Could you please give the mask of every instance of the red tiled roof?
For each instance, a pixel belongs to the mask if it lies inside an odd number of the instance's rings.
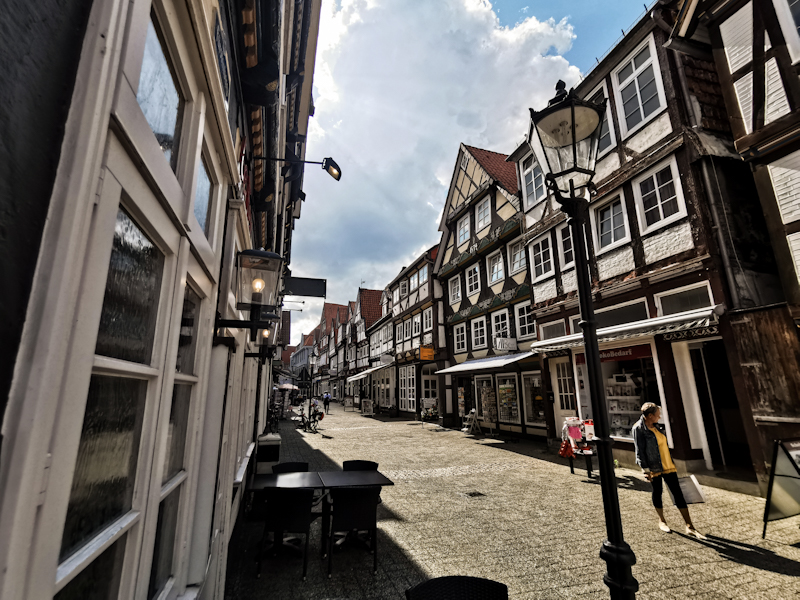
[[[435,245],[429,250],[431,258],[431,260],[435,261],[438,254],[439,245]]]
[[[518,194],[516,170],[515,163],[506,162],[507,154],[502,154],[491,151],[481,149],[463,144],[479,163],[487,172],[495,180],[507,191],[512,194]]]
[[[365,322],[365,328],[369,328],[376,321],[381,317],[381,304],[382,290],[362,289],[360,291],[361,315]]]
[[[326,302],[323,306],[321,321],[322,328],[321,333],[323,336],[331,332],[332,321],[336,319],[340,312],[340,310],[344,310],[346,315],[347,307],[345,306]]]
[[[290,365],[290,359],[292,354],[296,348],[295,346],[288,346],[281,352],[281,362],[286,365]]]

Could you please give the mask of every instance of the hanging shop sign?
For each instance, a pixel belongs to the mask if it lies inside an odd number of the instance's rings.
[[[422,346],[420,349],[420,360],[426,360],[430,361],[434,360],[434,348],[431,346]]]
[[[494,348],[497,350],[510,351],[514,351],[518,350],[516,338],[505,338],[499,337],[494,339]]]
[[[768,522],[787,518],[800,514],[800,438],[787,440],[779,440],[775,441],[764,515],[764,526],[761,538],[765,537]]]

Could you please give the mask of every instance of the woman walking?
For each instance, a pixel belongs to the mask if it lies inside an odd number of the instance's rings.
[[[667,484],[686,525],[686,534],[701,539],[706,539],[694,527],[684,497],[680,488],[677,470],[672,460],[663,426],[658,423],[662,412],[658,405],[648,402],[641,407],[642,415],[632,429],[637,464],[641,467],[645,476],[652,485],[652,502],[659,518],[659,529],[668,533],[672,531],[665,521],[662,502],[663,482]]]

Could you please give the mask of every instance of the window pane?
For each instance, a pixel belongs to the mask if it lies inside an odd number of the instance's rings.
[[[201,157],[199,162],[198,171],[198,177],[194,202],[194,214],[205,234],[208,235],[208,222],[209,212],[211,208],[211,199],[212,185],[205,162]]]
[[[571,237],[571,232],[569,224],[561,230],[562,243],[563,251],[563,258],[564,264],[568,264],[573,262],[573,255]]]
[[[619,72],[618,76],[618,80],[620,84],[624,83],[632,74],[634,69],[632,60]]]
[[[189,412],[191,401],[192,386],[185,384],[176,384],[173,388],[173,394],[170,415],[167,444],[167,451],[165,455],[162,479],[163,484],[181,471],[184,467],[185,446],[188,424]]]
[[[135,480],[135,475],[148,382],[140,380],[94,375],[91,380],[61,546],[60,559],[64,559],[113,521],[130,510]]]
[[[649,45],[643,48],[636,56],[633,61],[636,69],[638,69],[650,58],[650,54]]]
[[[164,260],[163,255],[132,220],[124,210],[120,209],[117,216],[109,269],[95,352],[101,355],[141,363],[149,364],[154,340]]]
[[[638,303],[596,313],[597,328],[609,327],[626,323],[648,319],[647,307],[643,301]]]
[[[151,17],[147,33],[142,66],[137,95],[137,101],[160,146],[171,166],[175,169],[180,130],[183,102],[162,42]]]
[[[173,492],[161,502],[159,509],[154,550],[149,586],[148,598],[152,599],[156,597],[173,574],[173,556],[181,488]]]
[[[712,304],[709,296],[707,287],[702,287],[696,288],[661,297],[661,306],[663,315],[668,315],[700,308],[708,307]]]
[[[54,596],[54,600],[113,600],[118,597],[118,593],[125,550],[126,538],[127,534],[123,534],[113,545],[108,548],[62,589],[59,593]]]
[[[623,109],[627,128],[630,129],[639,123],[642,119],[636,87],[636,82],[634,80],[620,91],[623,102]]]
[[[187,374],[193,374],[196,349],[199,314],[201,299],[188,284],[185,289],[184,300],[179,339],[176,363],[176,371]]]
[[[640,93],[643,113],[645,117],[653,113],[660,105],[654,71],[652,65],[649,65],[637,78]]]
[[[564,322],[562,321],[555,323],[541,326],[542,339],[545,340],[563,336],[566,335],[566,330]]]

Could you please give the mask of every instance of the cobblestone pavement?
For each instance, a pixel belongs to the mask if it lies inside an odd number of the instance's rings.
[[[307,581],[301,581],[302,561],[298,558],[265,559],[260,580],[255,578],[255,551],[262,527],[240,520],[231,539],[225,598],[240,600],[271,599],[403,599],[407,588],[430,577],[458,574],[485,577],[507,583],[512,599],[609,598],[602,580],[606,565],[597,555],[606,530],[598,477],[589,480],[577,461],[574,476],[553,450],[534,442],[469,437],[462,433],[413,422],[364,417],[334,404],[317,434],[306,434],[283,421],[281,461],[309,461],[311,470],[340,470],[342,461],[350,459],[374,460],[396,485],[384,488],[379,508],[378,575],[372,575],[372,556],[357,546],[334,552],[333,578],[326,578],[327,560],[319,559],[320,520],[313,524]],[[800,517],[769,524],[766,540],[761,540],[764,499],[706,487],[706,504],[690,506],[696,527],[707,534],[707,541],[660,532],[650,501],[650,485],[635,471],[618,469],[619,492],[625,535],[638,559],[633,571],[640,584],[639,599],[695,598],[778,599],[800,597]],[[665,509],[668,522],[682,532],[680,515],[673,506]]]

